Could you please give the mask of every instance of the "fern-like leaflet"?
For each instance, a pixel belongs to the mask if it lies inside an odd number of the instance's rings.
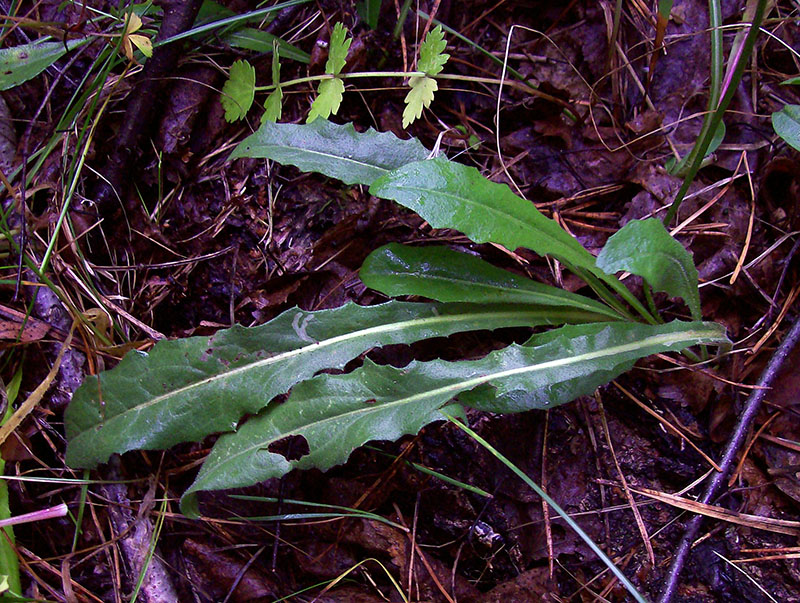
[[[405,129],[421,116],[423,108],[428,108],[433,100],[434,94],[438,89],[438,85],[433,76],[439,74],[450,56],[444,53],[446,43],[441,26],[438,26],[429,32],[420,46],[420,54],[416,70],[423,72],[426,76],[417,76],[410,78],[409,84],[411,89],[405,98],[406,106],[403,113],[402,125]]]
[[[337,113],[343,97],[344,83],[342,79],[337,77],[346,63],[347,54],[352,41],[347,35],[347,30],[340,21],[333,28],[329,45],[329,54],[326,64],[326,73],[334,77],[321,81],[318,90],[318,96],[313,102],[307,119],[308,123],[313,122],[318,117],[328,118],[332,114]]]

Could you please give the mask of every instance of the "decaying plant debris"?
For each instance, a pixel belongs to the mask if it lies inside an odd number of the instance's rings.
[[[67,503],[72,515],[14,526],[23,593],[35,600],[122,601],[137,589],[145,600],[491,601],[624,600],[628,596],[593,553],[520,479],[453,423],[437,422],[396,442],[375,442],[356,450],[345,464],[326,471],[297,471],[243,490],[205,494],[199,521],[181,516],[178,503],[216,439],[180,444],[162,452],[130,452],[89,473],[66,466],[63,411],[81,377],[114,367],[129,350],[149,351],[159,339],[213,334],[235,323],[260,326],[294,306],[310,311],[386,301],[357,277],[365,258],[384,244],[445,245],[544,283],[589,297],[593,292],[563,266],[527,251],[473,243],[458,231],[434,229],[418,215],[357,186],[262,159],[228,159],[235,146],[259,128],[266,90],[241,122],[227,123],[219,95],[234,60],[249,61],[260,85],[272,82],[273,54],[242,47],[231,25],[161,46],[156,43],[194,27],[254,10],[242,3],[157,2],[164,15],[145,15],[138,33],[156,41],[153,59],[136,53],[130,62],[118,46],[127,12],[104,2],[65,4],[49,1],[21,4],[5,23],[3,48],[27,44],[45,34],[63,42],[65,53],[42,73],[4,91],[2,167],[6,249],[0,322],[3,345],[2,380],[15,408],[43,382],[74,327],[72,342],[49,393],[2,447],[11,517]],[[670,574],[677,585],[673,601],[799,600],[797,446],[797,352],[785,347],[782,367],[773,358],[797,319],[798,151],[776,134],[771,115],[800,102],[799,86],[781,83],[800,74],[796,2],[772,5],[762,26],[776,37],[760,36],[724,118],[726,136],[691,184],[670,229],[698,266],[702,319],[723,324],[734,347],[722,357],[699,363],[678,355],[653,356],[592,395],[552,410],[505,415],[468,411],[468,424],[561,504],[646,596],[657,600]],[[292,3],[243,24],[279,37],[280,82],[324,74],[334,24],[342,22],[352,38],[341,74],[346,89],[334,121],[418,140],[533,202],[596,255],[611,236],[633,220],[664,216],[684,180],[668,171],[668,159],[688,154],[701,131],[712,81],[708,2],[675,1],[661,41],[658,13],[642,3],[624,4],[617,24],[614,3],[458,2],[446,0],[412,3],[402,26],[396,27],[404,2]],[[365,362],[403,367],[413,360],[477,358],[529,337],[531,330],[512,328],[379,348],[343,366],[348,373]],[[441,79],[429,108],[405,129],[403,78],[347,79],[348,72],[414,71],[419,42],[433,29],[428,14],[443,23],[448,55],[445,72],[464,79]],[[309,82],[283,88],[281,123],[304,123],[319,85]],[[723,60],[739,42],[744,1],[721,6]],[[746,430],[739,418],[767,365],[772,385]],[[667,320],[691,318],[683,302],[655,292],[653,303]],[[728,448],[731,474],[711,498],[702,494]],[[287,439],[269,449],[291,460],[306,455],[303,439]],[[682,567],[671,566],[682,538],[693,547]],[[683,536],[695,512],[707,515],[692,541]],[[640,301],[649,293],[637,276],[623,281]],[[19,273],[17,244],[30,260]],[[34,153],[47,146],[50,152],[39,164]],[[13,170],[30,158],[24,174]]]

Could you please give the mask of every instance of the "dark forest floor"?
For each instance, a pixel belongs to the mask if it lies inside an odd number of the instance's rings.
[[[369,252],[388,242],[443,242],[547,283],[575,290],[581,282],[534,254],[472,243],[458,232],[434,230],[415,214],[357,188],[260,159],[227,160],[233,146],[259,126],[257,109],[235,124],[225,122],[218,95],[232,61],[245,57],[255,65],[259,83],[269,81],[271,56],[233,48],[214,34],[173,45],[177,65],[148,89],[137,66],[123,61],[106,75],[96,108],[89,97],[69,128],[59,123],[87,74],[96,74],[105,39],[70,52],[37,77],[2,93],[7,107],[0,128],[10,142],[0,160],[4,174],[53,139],[57,142],[26,188],[27,253],[39,263],[54,240],[47,275],[73,306],[40,299],[18,342],[21,319],[38,289],[29,271],[16,299],[17,255],[9,250],[2,275],[2,378],[22,402],[46,377],[78,312],[85,317],[54,386],[2,448],[12,516],[61,504],[85,511],[77,539],[74,515],[14,527],[25,596],[39,601],[127,601],[141,573],[148,575],[138,600],[169,601],[520,601],[622,601],[630,598],[586,545],[521,482],[484,449],[451,424],[434,423],[419,434],[359,449],[340,468],[299,472],[249,488],[245,493],[367,510],[409,528],[345,517],[253,523],[235,517],[313,512],[314,508],[240,501],[220,493],[203,497],[204,520],[183,518],[176,504],[214,440],[177,446],[163,453],[130,452],[89,474],[64,466],[63,411],[78,377],[112,367],[128,349],[147,350],[158,338],[208,334],[234,323],[259,325],[291,306],[320,310],[353,301],[366,306],[386,299],[363,286],[356,272]],[[448,33],[448,72],[499,79],[508,41],[508,63],[546,95],[505,87],[497,110],[497,85],[447,80],[429,109],[406,131],[400,126],[405,92],[395,80],[349,84],[336,121],[414,137],[519,192],[595,252],[630,219],[662,215],[683,181],[663,167],[674,154],[686,155],[697,137],[708,101],[709,67],[708,5],[700,0],[676,0],[666,35],[667,50],[650,63],[655,33],[653,3],[626,1],[611,57],[614,2],[415,1],[398,37],[393,36],[400,2],[383,1],[377,30],[367,28],[351,3],[320,0],[282,10],[263,28],[311,54],[310,64],[284,59],[282,79],[322,73],[331,26],[341,20],[354,35],[347,70],[408,70],[425,21],[413,9],[415,5],[482,47],[486,54]],[[727,137],[697,177],[678,215],[676,238],[691,251],[700,274],[703,317],[726,325],[734,352],[701,370],[678,367],[666,357],[651,357],[595,394],[555,409],[513,415],[469,414],[471,426],[544,488],[651,599],[656,599],[690,513],[655,497],[660,493],[695,497],[724,448],[748,395],[797,313],[800,282],[794,246],[800,226],[800,155],[776,136],[768,117],[787,103],[798,103],[800,88],[779,83],[800,73],[797,53],[763,35],[725,119]],[[755,423],[730,486],[713,504],[752,518],[745,524],[707,518],[681,578],[677,601],[800,601],[799,529],[772,530],[757,517],[796,520],[800,506],[800,350],[790,358]],[[25,2],[15,12],[49,28],[19,27],[4,35],[6,48],[57,30],[77,37],[103,31],[79,3]],[[381,350],[370,357],[398,364],[416,357],[480,355],[497,343],[481,334]],[[800,48],[797,2],[777,1],[763,27],[796,51]],[[313,90],[299,85],[285,94],[282,122],[304,122]],[[621,475],[637,503],[655,555],[650,563]],[[418,470],[415,463],[492,494],[488,498]],[[724,25],[740,23],[743,1],[722,2]],[[165,576],[141,568],[151,542]],[[681,316],[681,304],[662,296],[655,300],[668,316]],[[68,224],[53,234],[73,183]],[[570,122],[552,96],[575,108],[583,120]],[[225,4],[238,14],[254,8],[235,0]],[[111,340],[106,343],[84,325],[87,320]],[[726,58],[736,29],[724,35]],[[512,331],[497,334],[497,342],[515,339]]]

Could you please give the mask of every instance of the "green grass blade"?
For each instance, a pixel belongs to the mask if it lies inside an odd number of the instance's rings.
[[[688,169],[682,185],[671,205],[664,219],[664,224],[670,224],[674,219],[681,204],[701,166],[702,162],[727,109],[736,93],[743,74],[746,68],[757,38],[768,4],[768,0],[757,0],[752,20],[731,74],[729,82],[721,99],[713,114],[709,127],[703,136],[699,138],[696,148],[696,154]]]
[[[287,0],[268,7],[221,19],[212,22],[199,25],[177,35],[153,43],[153,48],[205,33],[209,32],[232,25],[244,23],[254,19],[260,18],[289,7],[310,2],[312,0]]]
[[[8,593],[14,596],[20,596],[22,592],[18,556],[15,547],[15,536],[12,526],[3,527],[3,535],[0,535],[0,576],[5,576],[7,580]],[[22,368],[20,367],[15,373],[7,389],[0,380],[1,395],[6,405],[6,412],[2,420],[4,424],[14,413],[13,405],[17,396],[22,377]],[[0,479],[0,519],[6,520],[11,518],[11,514],[8,485],[5,479]],[[0,457],[0,477],[5,473],[5,461]]]
[[[281,57],[298,61],[306,64],[310,63],[310,55],[304,51],[274,35],[262,30],[251,28],[244,28],[230,33],[222,38],[226,43],[234,47],[241,48],[265,54],[273,52],[273,43],[277,42]]]
[[[648,601],[613,562],[566,512],[540,487],[520,469],[475,432],[455,418],[448,415],[449,420],[480,444],[505,465],[539,495],[591,549],[620,581],[638,603],[648,603]]]

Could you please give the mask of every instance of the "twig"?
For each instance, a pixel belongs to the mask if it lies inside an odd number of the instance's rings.
[[[736,456],[746,440],[746,436],[760,408],[762,400],[772,385],[788,357],[800,339],[800,315],[795,320],[789,332],[770,360],[758,382],[759,389],[754,390],[750,395],[728,444],[720,464],[722,471],[714,473],[699,502],[709,505],[717,496],[735,463]],[[703,520],[702,515],[696,515],[687,525],[672,562],[658,603],[669,603],[675,593],[681,572]]]
[[[127,486],[123,483],[113,483],[114,481],[121,482],[121,464],[119,455],[114,455],[104,469],[105,476],[109,481],[100,486],[100,491],[108,500],[107,510],[119,548],[129,570],[127,576],[128,586],[132,591],[138,578],[142,581],[139,593],[144,603],[177,603],[179,599],[173,584],[172,574],[159,553],[147,558],[154,536],[154,527],[148,514],[153,503],[153,494],[152,490],[146,494],[136,517],[134,517],[131,500],[128,495]]]

